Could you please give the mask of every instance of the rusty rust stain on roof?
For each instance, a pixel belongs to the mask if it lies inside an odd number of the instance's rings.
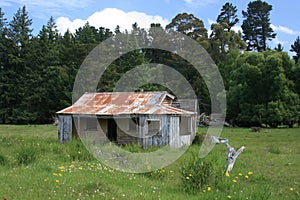
[[[166,92],[114,92],[110,93],[86,93],[81,96],[73,105],[62,110],[56,113],[59,114],[81,114],[104,115],[109,115],[132,114],[194,114],[194,113],[173,107],[169,105],[164,104],[163,101],[167,98],[174,100],[174,96],[173,96]]]

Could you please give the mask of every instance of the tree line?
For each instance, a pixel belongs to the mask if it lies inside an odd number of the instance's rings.
[[[179,12],[165,28],[158,24],[151,24],[148,31],[133,23],[131,31],[120,31],[119,25],[113,30],[103,27],[96,28],[88,23],[78,29],[73,33],[67,31],[63,34],[59,34],[53,17],[52,16],[35,37],[32,33],[32,21],[29,17],[25,6],[17,10],[12,20],[8,21],[0,7],[0,123],[13,123],[17,124],[32,123],[51,123],[55,116],[55,112],[71,104],[73,84],[78,70],[83,61],[90,51],[100,43],[110,37],[119,34],[131,41],[133,45],[139,45],[131,38],[135,35],[142,35],[146,43],[151,43],[151,35],[156,33],[151,32],[151,27],[155,27],[167,34],[174,32],[180,32],[194,39],[205,48],[217,65],[223,78],[227,94],[227,120],[233,124],[244,126],[262,125],[263,124],[275,127],[282,124],[292,126],[299,121],[300,113],[300,83],[299,79],[300,73],[300,37],[296,38],[290,49],[294,54],[292,60],[283,49],[281,43],[273,50],[268,45],[268,41],[277,37],[270,25],[270,13],[272,6],[260,0],[249,2],[247,10],[243,11],[242,31],[235,31],[235,26],[241,20],[237,17],[238,9],[231,3],[224,3],[215,23],[211,24],[211,34],[205,27],[203,21],[192,14]],[[199,100],[200,111],[210,113],[210,100],[209,93],[205,84],[201,77],[189,63],[173,53],[155,49],[140,49],[128,53],[115,60],[105,71],[98,84],[97,91],[112,91],[118,80],[129,70],[135,66],[147,63],[162,63],[175,69],[185,76],[193,88]],[[162,86],[154,84],[147,84],[139,88],[145,91],[158,90],[168,90]],[[151,70],[143,72],[149,75],[149,79],[155,78]]]

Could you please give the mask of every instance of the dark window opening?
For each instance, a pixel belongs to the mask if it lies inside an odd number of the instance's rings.
[[[137,117],[133,117],[129,119],[129,130],[135,131],[135,129],[136,131],[139,124],[139,118]]]
[[[160,134],[160,120],[147,120],[148,130],[148,134],[146,135],[151,135],[151,136],[155,135]]]
[[[107,136],[110,141],[117,141],[117,125],[114,119],[108,119],[108,134]]]
[[[87,118],[86,125],[86,130],[97,130],[97,122],[98,124],[97,118]]]

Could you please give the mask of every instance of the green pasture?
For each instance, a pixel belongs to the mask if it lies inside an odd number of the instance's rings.
[[[135,174],[116,171],[97,161],[84,147],[80,142],[76,141],[65,144],[59,144],[57,140],[57,127],[50,125],[0,125],[0,198],[13,199],[156,199],[270,199],[300,199],[300,128],[289,129],[285,128],[271,129],[262,129],[258,132],[252,132],[247,128],[225,128],[221,136],[229,139],[229,143],[236,149],[243,145],[246,147],[245,151],[239,156],[231,173],[227,177],[224,172],[226,165],[226,147],[222,144],[217,144],[207,157],[203,159],[197,157],[201,144],[193,144],[182,157],[168,167],[150,173],[142,174]],[[133,151],[144,151],[137,146],[124,147]],[[199,128],[198,135],[204,135],[207,128]],[[206,180],[197,186],[198,179],[207,176]]]

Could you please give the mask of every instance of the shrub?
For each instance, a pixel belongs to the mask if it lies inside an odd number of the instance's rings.
[[[64,145],[67,147],[67,151],[68,157],[69,157],[71,161],[76,161],[74,160],[81,161],[93,161],[95,159],[92,154],[88,151],[82,142],[78,140],[74,140]]]
[[[193,144],[202,144],[203,140],[204,142],[205,134],[204,133],[198,132],[197,132],[193,141]]]
[[[149,178],[158,179],[156,180],[160,179],[164,179],[168,174],[169,173],[165,170],[167,169],[162,168],[163,169],[158,169],[154,171],[146,173],[144,173],[145,176]]]
[[[34,145],[20,145],[18,149],[16,151],[16,159],[18,164],[28,165],[29,164],[36,160],[37,155],[37,151],[38,151]]]
[[[269,148],[269,152],[273,154],[280,154],[280,150],[279,150],[278,146],[272,145],[274,146],[270,146]]]
[[[213,184],[215,184],[216,179],[218,175],[217,171],[214,169],[213,164],[213,160],[208,158],[201,159],[197,156],[194,155],[190,162],[189,162],[181,167],[180,172],[183,185],[183,189],[187,192],[195,193],[201,189]]]
[[[0,153],[0,165],[5,165],[6,163],[6,158],[2,155]]]

